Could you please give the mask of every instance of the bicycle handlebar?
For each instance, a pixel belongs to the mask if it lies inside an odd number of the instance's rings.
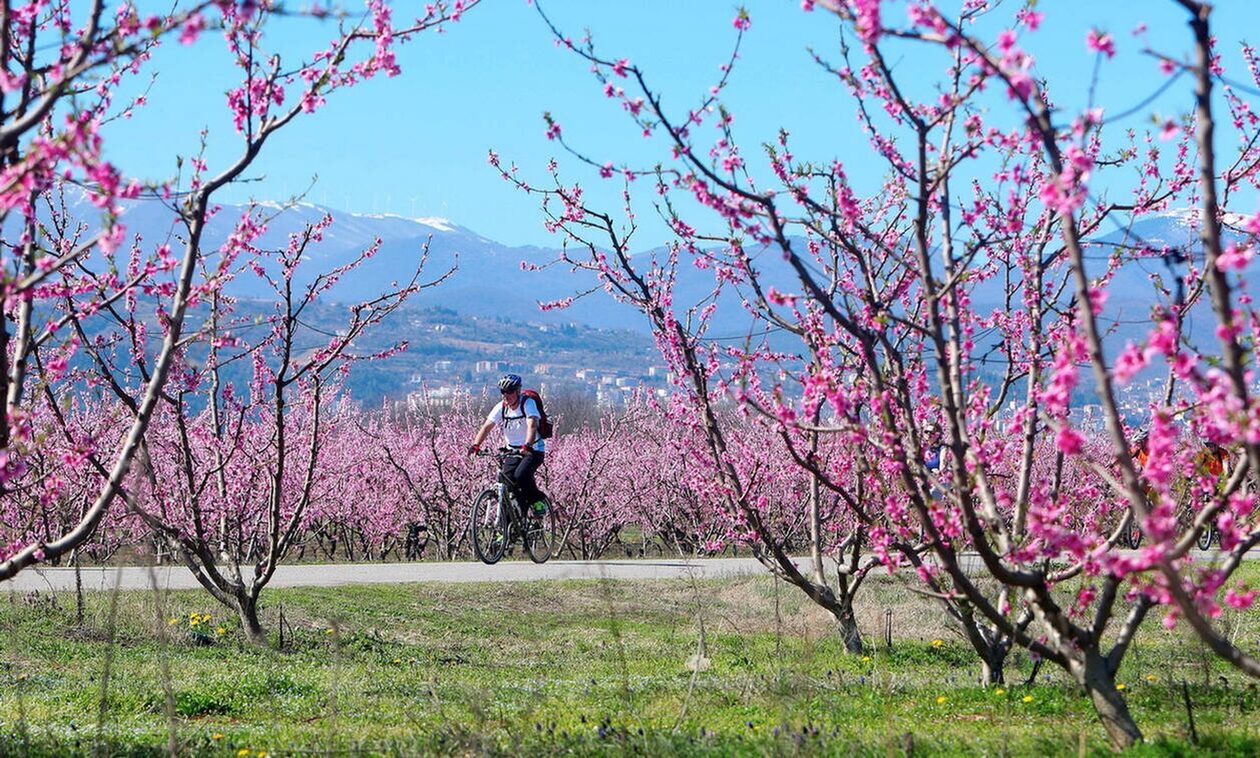
[[[502,458],[511,455],[519,455],[523,453],[520,447],[501,447],[494,450],[478,450],[474,455],[477,457],[491,457]]]

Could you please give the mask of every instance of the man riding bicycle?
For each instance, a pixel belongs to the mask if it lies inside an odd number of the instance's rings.
[[[522,381],[519,375],[508,373],[497,382],[503,399],[492,408],[484,423],[479,429],[469,450],[470,456],[479,453],[484,440],[496,427],[502,430],[505,445],[517,451],[517,455],[506,456],[503,461],[502,475],[510,483],[518,501],[529,506],[536,515],[545,514],[547,507],[545,497],[535,483],[535,472],[545,460],[545,442],[538,435],[538,426],[541,413],[537,403],[531,398],[523,398],[521,392]]]

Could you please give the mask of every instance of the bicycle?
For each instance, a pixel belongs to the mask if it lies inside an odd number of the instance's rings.
[[[1124,528],[1122,532],[1123,544],[1132,549],[1136,549],[1140,547],[1144,535],[1135,515],[1131,509],[1126,512],[1124,519]]]
[[[1144,536],[1135,516],[1129,511],[1125,517],[1125,527],[1122,533],[1123,543],[1132,550],[1140,547]],[[1199,549],[1204,550],[1210,549],[1213,543],[1219,541],[1219,532],[1213,523],[1209,522],[1196,535],[1196,543]],[[1177,524],[1178,535],[1189,529],[1195,518],[1195,513],[1187,508],[1183,508]]]
[[[519,536],[531,560],[540,564],[546,562],[555,550],[557,531],[554,507],[548,498],[544,497],[547,507],[544,514],[538,515],[530,509],[523,509],[517,498],[511,494],[511,489],[502,472],[506,460],[513,457],[520,458],[520,452],[512,448],[502,448],[494,453],[478,451],[477,456],[494,456],[498,465],[499,473],[497,482],[479,493],[473,502],[470,530],[474,551],[478,559],[489,565],[496,563],[506,554],[512,543]]]

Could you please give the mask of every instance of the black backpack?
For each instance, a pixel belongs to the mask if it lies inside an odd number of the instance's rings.
[[[523,389],[521,392],[522,413],[525,399],[533,399],[537,406],[540,414],[537,428],[537,434],[540,439],[547,439],[552,437],[554,432],[554,428],[546,413],[542,398],[538,391],[534,389]],[[506,414],[506,408],[504,408],[502,413]]]

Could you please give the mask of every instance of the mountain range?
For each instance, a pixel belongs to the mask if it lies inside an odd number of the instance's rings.
[[[526,372],[554,356],[556,331],[539,331],[537,327],[564,327],[571,368],[635,365],[643,368],[659,361],[650,341],[646,319],[631,307],[617,303],[601,292],[577,299],[566,309],[541,310],[538,303],[563,299],[594,287],[593,275],[554,263],[558,252],[550,248],[502,245],[448,219],[352,214],[309,203],[289,205],[263,205],[268,217],[266,231],[253,244],[263,250],[283,249],[290,236],[330,214],[334,219],[319,242],[308,247],[299,280],[346,263],[379,239],[381,247],[374,257],[343,277],[327,297],[329,304],[364,301],[411,277],[427,246],[426,281],[451,273],[441,286],[426,289],[411,301],[406,322],[388,330],[390,338],[409,339],[415,352],[424,338],[431,341],[420,351],[436,363],[445,351],[459,354],[456,359],[500,361],[508,351],[508,363]],[[1149,329],[1153,294],[1152,275],[1169,282],[1182,265],[1155,257],[1128,264],[1115,275],[1106,312],[1111,322],[1108,349],[1113,356],[1126,339],[1139,339]],[[1198,244],[1191,211],[1174,210],[1142,217],[1128,227],[1110,229],[1091,240],[1090,261],[1101,271],[1107,248],[1119,244],[1145,244],[1151,247],[1187,248]],[[181,230],[168,207],[156,201],[127,202],[122,218],[130,235],[139,234],[146,242],[177,241]],[[712,273],[681,265],[675,300],[679,307],[704,300],[712,287]],[[751,322],[734,297],[722,300],[711,335],[737,338],[748,333]],[[224,206],[206,230],[203,248],[216,250],[227,238],[243,207]],[[441,315],[437,320],[453,330],[462,319],[467,325],[457,346],[415,332],[428,322],[422,312]],[[790,292],[794,289],[791,274],[772,254],[759,256],[768,283]],[[253,275],[243,275],[229,286],[234,295],[247,299],[267,297],[267,286]],[[1214,338],[1214,322],[1209,313],[1191,313],[1190,339],[1203,345]],[[973,295],[980,310],[1003,308],[1001,294],[993,285],[980,286]],[[424,381],[425,367],[412,360],[405,370],[413,381]],[[377,376],[372,383],[381,393],[387,395],[390,380]],[[85,218],[93,218],[85,206],[76,210]]]

